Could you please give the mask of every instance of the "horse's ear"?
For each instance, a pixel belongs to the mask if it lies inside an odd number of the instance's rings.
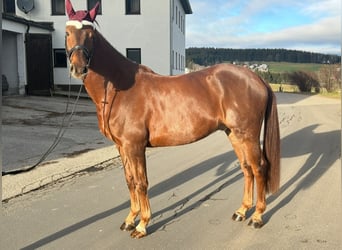
[[[95,6],[89,11],[89,14],[91,18],[91,21],[94,22],[97,14],[98,12],[99,7],[100,3],[98,1]]]
[[[75,12],[73,8],[72,4],[70,0],[66,0],[65,2],[66,12],[69,18],[69,19],[76,14],[75,13]]]

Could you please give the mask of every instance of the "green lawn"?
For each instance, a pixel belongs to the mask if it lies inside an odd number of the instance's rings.
[[[270,72],[272,73],[276,73],[293,72],[298,71],[317,72],[322,66],[322,64],[301,63],[297,63],[279,62],[266,62],[266,63],[269,67]]]

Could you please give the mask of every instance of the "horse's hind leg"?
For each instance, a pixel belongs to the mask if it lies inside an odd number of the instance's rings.
[[[248,225],[252,226],[255,228],[259,228],[263,226],[262,216],[266,208],[266,172],[267,174],[266,168],[265,161],[262,156],[259,141],[246,142],[246,155],[247,163],[250,167],[256,182],[256,195],[257,193],[256,201],[256,208]]]
[[[241,207],[234,213],[232,219],[238,221],[244,220],[246,217],[246,212],[252,207],[253,203],[253,197],[254,177],[256,181],[257,193],[257,197],[256,210],[249,224],[256,228],[263,226],[262,215],[266,208],[266,201],[265,197],[266,191],[266,170],[264,165],[264,161],[261,154],[261,150],[258,137],[252,138],[247,138],[243,136],[236,135],[233,131],[229,136],[231,140],[236,153],[239,159],[244,176],[244,183],[245,181],[243,199]]]
[[[236,221],[241,221],[245,220],[246,216],[246,212],[252,207],[253,203],[253,198],[254,178],[253,173],[250,167],[247,163],[244,151],[244,147],[242,138],[238,137],[236,133],[232,132],[231,131],[228,135],[236,154],[240,163],[240,165],[244,175],[244,190],[242,204],[238,210],[233,214],[232,219]]]

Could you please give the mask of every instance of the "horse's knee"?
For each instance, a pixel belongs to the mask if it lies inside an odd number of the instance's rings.
[[[138,182],[140,183],[135,183],[135,191],[139,194],[145,195],[147,194],[148,184],[146,183]]]
[[[258,177],[262,177],[262,178],[266,177],[266,168],[258,164],[259,165],[256,165],[253,169],[254,176]]]
[[[251,167],[247,162],[243,162],[241,166],[243,172],[246,177],[253,177],[253,172]]]

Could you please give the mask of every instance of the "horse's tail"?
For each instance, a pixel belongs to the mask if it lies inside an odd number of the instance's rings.
[[[274,193],[278,191],[280,183],[280,139],[279,124],[276,100],[276,98],[270,86],[266,83],[265,83],[268,93],[268,98],[266,110],[265,114],[264,131],[263,152],[267,162],[267,181],[266,192]]]

